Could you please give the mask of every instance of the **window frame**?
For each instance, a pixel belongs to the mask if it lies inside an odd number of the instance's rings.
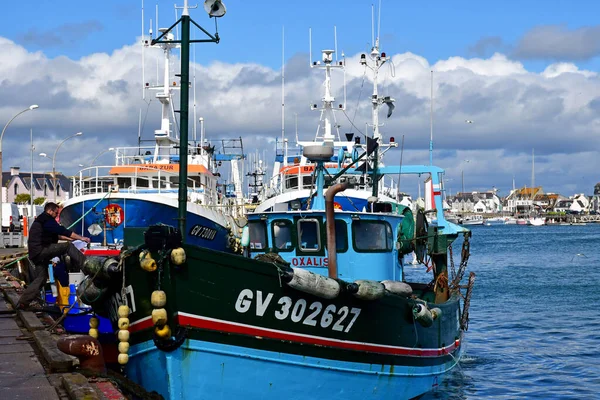
[[[272,242],[272,248],[278,252],[291,252],[295,250],[297,241],[295,235],[296,229],[294,229],[294,222],[287,219],[276,219],[271,221],[270,226]],[[276,244],[275,235],[275,225],[278,223],[283,223],[289,227],[290,231],[290,240],[291,246],[288,248],[278,248]]]
[[[391,226],[389,222],[384,220],[358,219],[360,220],[353,220],[351,225],[352,233],[352,243],[354,251],[362,253],[385,253],[393,251],[394,245],[393,231]],[[356,243],[356,234],[357,230],[355,226],[356,223],[361,223],[381,225],[385,225],[386,241],[386,247],[377,249],[359,248]]]
[[[250,242],[248,247],[249,247],[250,252],[266,252],[269,248],[269,241],[266,221],[260,220],[251,220],[249,221],[248,222],[248,226],[250,237]],[[250,226],[251,224],[258,225],[262,224],[262,228],[264,237],[264,248],[259,249],[253,247],[254,245],[252,240],[251,231],[250,232],[251,227]]]

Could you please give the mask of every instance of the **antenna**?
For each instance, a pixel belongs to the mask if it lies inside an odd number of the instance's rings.
[[[431,70],[431,91],[430,112],[430,144],[429,148],[430,152],[430,165],[433,165],[433,100],[434,102],[433,93],[433,70]]]
[[[309,67],[312,68],[312,28],[309,28]]]
[[[141,35],[142,43],[141,41],[142,47],[141,53],[142,69],[142,99],[145,100],[145,92],[146,92],[144,88],[145,82],[145,61],[144,52],[145,48],[144,35],[145,34],[144,27],[144,0],[142,0],[141,13]],[[141,116],[140,114],[140,118],[141,120]]]
[[[372,16],[371,20],[372,30],[372,47],[376,46],[375,45],[374,28],[374,5],[372,5]]]
[[[282,142],[285,137],[285,92],[284,88],[285,80],[285,58],[284,54],[285,46],[285,29],[282,25],[282,62],[281,73],[282,85],[281,89],[282,109],[281,123],[282,135]]]
[[[338,50],[337,45],[337,30],[335,24],[334,26],[334,48],[336,56],[336,62],[338,61],[337,50]]]
[[[379,0],[378,11],[378,15],[377,32],[377,39],[379,43],[380,33],[380,29],[381,11],[381,0]]]

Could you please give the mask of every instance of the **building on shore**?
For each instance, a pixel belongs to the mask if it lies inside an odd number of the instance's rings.
[[[56,181],[51,173],[33,173],[33,199],[42,197],[48,200],[53,201],[55,197],[57,202],[63,201],[71,197],[71,180],[58,171],[56,174]],[[31,172],[21,172],[19,167],[11,167],[10,172],[2,172],[2,202],[10,203],[15,201],[16,197],[20,194],[30,194],[31,182]],[[56,197],[53,196],[56,191]]]

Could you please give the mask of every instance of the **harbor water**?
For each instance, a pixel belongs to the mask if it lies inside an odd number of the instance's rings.
[[[600,224],[589,224],[584,226],[546,226],[536,227],[509,225],[472,227],[473,234],[469,270],[478,274],[471,303],[469,329],[466,335],[464,356],[459,364],[439,386],[438,390],[426,394],[422,399],[600,399]],[[410,279],[422,274],[423,266],[415,267],[408,265],[405,278]],[[459,263],[458,242],[455,251],[455,262]]]

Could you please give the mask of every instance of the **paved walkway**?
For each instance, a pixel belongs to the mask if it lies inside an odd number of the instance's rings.
[[[13,312],[11,307],[2,296],[0,291],[0,398],[5,399],[13,399],[58,400],[59,397],[55,389],[49,382],[44,369],[38,360],[33,348],[33,340],[21,340],[31,336],[26,329],[21,329],[17,323],[18,316]]]

